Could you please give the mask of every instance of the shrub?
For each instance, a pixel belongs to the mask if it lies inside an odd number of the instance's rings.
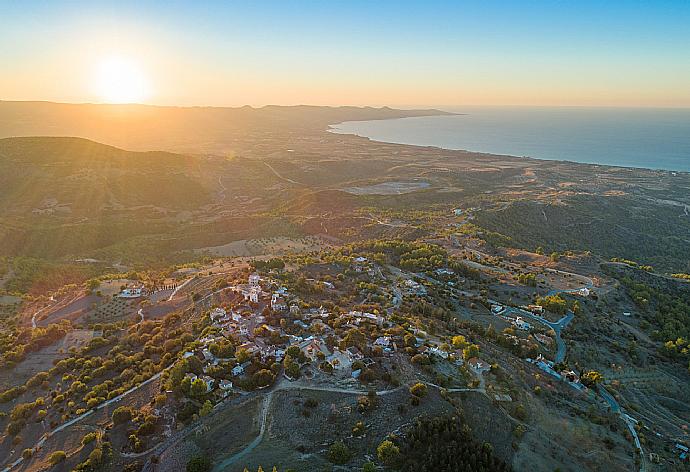
[[[428,389],[426,385],[418,382],[409,389],[410,393],[416,397],[420,398],[426,396],[428,392]]]
[[[384,440],[377,448],[377,456],[385,465],[390,466],[394,465],[398,461],[400,454],[400,450],[395,444],[388,440]]]
[[[328,451],[328,460],[335,464],[345,464],[350,461],[351,453],[349,449],[343,441],[337,441],[331,445]]]
[[[55,451],[49,455],[48,460],[48,461],[51,465],[55,465],[64,461],[67,457],[65,451],[59,450]]]
[[[92,442],[96,439],[98,433],[94,432],[90,432],[83,436],[81,443],[84,445],[88,444]]]
[[[124,407],[119,407],[114,410],[112,416],[112,420],[115,425],[119,425],[128,421],[132,418],[133,412],[131,408],[122,406]]]

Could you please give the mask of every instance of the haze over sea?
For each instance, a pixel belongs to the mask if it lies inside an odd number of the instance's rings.
[[[384,142],[440,147],[447,149],[462,150],[585,163],[690,172],[690,109],[543,107],[474,107],[452,110],[461,115],[407,118],[388,120],[345,122],[332,127],[333,132],[353,134]]]

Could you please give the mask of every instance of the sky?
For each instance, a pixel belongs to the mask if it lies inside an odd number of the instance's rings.
[[[65,102],[133,101],[163,105],[227,106],[285,104],[457,107],[467,105],[684,107],[690,107],[690,0],[650,1],[460,1],[301,1],[295,0],[218,2],[138,1],[105,2],[0,0],[0,100],[45,100]]]

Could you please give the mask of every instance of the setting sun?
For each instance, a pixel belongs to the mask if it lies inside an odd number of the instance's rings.
[[[120,57],[110,57],[103,60],[96,68],[95,81],[95,89],[97,94],[104,101],[110,103],[129,103],[140,102],[147,98],[149,94],[149,84],[146,75],[141,67],[134,61]]]

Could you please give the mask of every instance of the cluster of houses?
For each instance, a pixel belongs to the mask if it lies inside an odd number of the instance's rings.
[[[236,348],[246,351],[250,356],[259,358],[264,362],[272,359],[276,362],[281,362],[285,356],[288,346],[297,346],[307,360],[317,364],[328,362],[337,376],[357,378],[362,369],[351,369],[356,360],[366,367],[374,363],[373,359],[368,359],[356,346],[341,350],[338,346],[339,340],[334,329],[325,322],[332,316],[324,307],[302,310],[297,303],[287,304],[290,294],[285,287],[275,288],[277,284],[267,280],[264,286],[273,286],[274,290],[264,290],[260,275],[250,274],[248,283],[228,288],[242,294],[244,302],[227,309],[218,306],[209,313],[212,327],[217,328],[218,334],[205,337],[199,340],[201,345],[197,352],[185,353],[185,357],[195,355],[202,358],[206,369],[232,359],[216,358],[208,346],[230,337],[239,342]],[[337,325],[345,330],[371,325],[381,329],[388,324],[381,314],[352,310],[338,315]],[[391,353],[397,350],[397,345],[387,336],[380,336],[372,342],[372,347],[379,347],[383,353]],[[274,312],[283,312],[280,326],[274,326],[268,323],[263,313],[269,305]],[[250,362],[234,365],[231,373],[233,377],[243,376]],[[232,388],[232,381],[226,380],[219,386],[226,395]],[[213,383],[211,376],[201,376],[211,391]],[[332,342],[328,345],[325,340],[331,336],[337,341],[335,347]],[[288,324],[282,323],[283,318]]]

